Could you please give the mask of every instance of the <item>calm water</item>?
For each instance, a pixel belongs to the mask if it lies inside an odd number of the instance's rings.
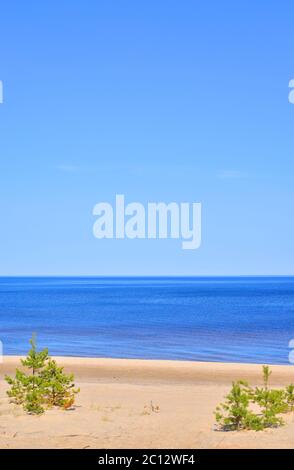
[[[27,351],[29,338],[32,332],[37,332],[39,347],[48,346],[51,354],[57,355],[138,358],[154,358],[187,360],[274,363],[288,363],[288,341],[294,337],[294,277],[282,277],[252,278],[0,278],[0,338],[4,345],[4,354],[21,354]]]

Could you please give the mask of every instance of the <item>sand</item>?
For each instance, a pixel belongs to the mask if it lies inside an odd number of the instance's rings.
[[[215,429],[213,412],[215,407],[229,390],[231,381],[240,378],[249,380],[253,385],[261,383],[261,365],[246,364],[200,363],[195,362],[73,358],[57,358],[58,362],[76,375],[76,383],[81,389],[74,410],[50,410],[41,416],[33,416],[25,414],[20,407],[9,403],[6,393],[7,386],[3,378],[6,373],[12,374],[19,362],[19,358],[7,355],[0,367],[0,448],[94,448],[98,449],[127,448],[191,448],[195,449],[208,448],[294,448],[294,414],[287,415],[285,427],[259,432],[248,431],[236,432],[223,432]],[[282,386],[294,381],[294,369],[290,366],[272,366],[273,372],[271,382],[273,386]]]

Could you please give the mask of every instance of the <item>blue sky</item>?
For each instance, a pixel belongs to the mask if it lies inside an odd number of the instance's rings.
[[[1,192],[0,275],[164,275],[294,274],[293,161],[294,106],[288,103],[288,83],[294,76],[293,2],[257,1],[141,1],[54,1],[44,3],[13,1],[1,5],[0,52],[0,77],[4,85],[4,102],[0,107],[0,184]],[[194,251],[182,251],[178,240],[97,240],[92,236],[93,206],[100,201],[113,201],[116,193],[124,193],[128,202],[169,201],[203,202],[202,247]]]

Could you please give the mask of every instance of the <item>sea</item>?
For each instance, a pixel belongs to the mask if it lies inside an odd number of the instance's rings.
[[[0,336],[4,354],[11,355],[25,354],[29,347],[29,339],[35,332],[39,348],[48,347],[50,354],[64,356],[153,359],[278,364],[289,364],[289,355],[294,348],[294,277],[73,277],[1,277],[0,282]]]

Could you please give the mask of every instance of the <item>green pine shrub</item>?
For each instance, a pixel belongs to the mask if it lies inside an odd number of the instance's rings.
[[[271,376],[272,372],[268,366],[263,365],[262,367],[263,377],[264,388],[267,390],[269,385],[269,377]]]
[[[222,403],[216,408],[215,415],[217,422],[223,430],[236,430],[256,428],[261,427],[261,423],[260,418],[251,411],[249,407],[251,400],[251,391],[247,382],[241,380],[237,382],[233,382],[231,390],[225,398],[226,402]]]
[[[263,387],[250,387],[248,383],[243,381],[233,382],[231,390],[225,398],[225,402],[220,404],[216,409],[215,414],[216,420],[219,426],[223,430],[240,430],[245,429],[258,431],[267,428],[272,428],[284,425],[284,420],[280,415],[294,410],[294,384],[287,386],[286,389],[271,389],[269,386],[269,379],[272,372],[268,366],[263,366]],[[257,409],[256,413],[252,411],[253,403]]]
[[[263,421],[264,428],[281,426],[285,423],[282,418],[277,415],[287,412],[288,408],[287,404],[285,401],[285,392],[281,390],[272,389],[272,390],[260,388],[256,388],[253,395],[252,400],[254,403],[258,404],[261,410]]]
[[[47,409],[53,406],[68,409],[74,404],[75,396],[80,390],[75,388],[73,374],[68,375],[63,372],[63,368],[58,366],[56,362],[49,357],[48,348],[39,352],[37,351],[35,334],[30,341],[31,347],[26,358],[21,360],[22,366],[26,368],[28,372],[26,372],[16,369],[15,377],[6,376],[5,379],[10,386],[10,388],[7,393],[12,402],[18,405],[22,405],[24,410],[31,414],[42,414]]]
[[[73,384],[74,378],[73,374],[68,375],[63,372],[64,368],[57,365],[56,361],[49,358],[47,365],[40,373],[40,378],[42,382],[43,390],[44,395],[46,399],[46,403],[51,407],[54,406],[61,407],[67,409],[73,405],[75,400],[75,395],[81,390],[73,388],[75,387],[74,382]]]
[[[257,404],[261,408],[261,412],[263,417],[264,428],[271,427],[277,427],[285,424],[282,418],[277,415],[288,412],[288,406],[286,400],[286,395],[284,390],[272,389],[269,388],[269,378],[272,372],[270,370],[268,366],[263,366],[263,379],[264,387],[262,388],[257,387],[253,390],[252,397],[252,401]]]

